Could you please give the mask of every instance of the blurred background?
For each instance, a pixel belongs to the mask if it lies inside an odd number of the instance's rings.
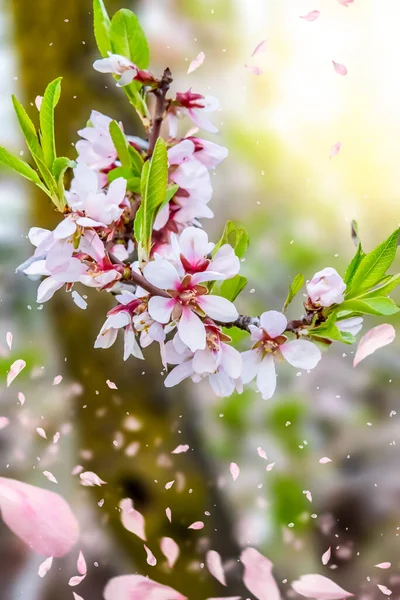
[[[278,393],[267,403],[251,389],[227,399],[215,398],[207,383],[164,390],[158,355],[150,350],[145,366],[132,359],[122,362],[122,341],[108,351],[93,350],[93,342],[113,301],[107,294],[88,294],[89,311],[82,311],[61,291],[45,306],[36,305],[36,286],[14,270],[33,251],[26,237],[29,226],[53,227],[58,219],[45,196],[7,172],[0,171],[1,330],[0,349],[3,378],[0,390],[0,413],[11,421],[0,433],[0,476],[13,477],[60,492],[74,507],[82,525],[82,547],[90,568],[87,579],[74,591],[87,600],[101,599],[105,582],[114,575],[139,572],[179,590],[193,600],[225,595],[253,598],[242,586],[236,560],[241,549],[250,543],[272,560],[283,597],[293,597],[289,583],[304,573],[322,573],[363,599],[379,597],[377,583],[386,585],[400,598],[399,543],[400,522],[399,411],[400,354],[397,341],[352,369],[353,348],[335,345],[311,375],[280,367]],[[238,305],[247,315],[282,306],[289,281],[300,271],[308,278],[327,265],[343,273],[354,252],[349,222],[357,218],[365,248],[372,249],[399,224],[400,55],[400,6],[397,0],[357,0],[347,8],[335,0],[107,0],[109,13],[126,6],[137,13],[149,38],[152,71],[160,74],[167,64],[174,73],[174,91],[192,90],[219,96],[223,108],[215,117],[221,132],[213,140],[229,147],[230,156],[213,174],[215,221],[206,225],[215,240],[228,217],[242,222],[251,234],[251,244],[242,272],[251,280]],[[124,122],[126,132],[141,135],[141,129],[120,89],[90,67],[98,55],[93,41],[91,0],[0,0],[0,144],[20,155],[27,154],[14,116],[10,96],[14,92],[35,117],[34,99],[54,77],[63,76],[62,98],[55,114],[59,155],[77,156],[73,146],[93,108]],[[0,522],[0,599],[63,600],[73,597],[67,580],[76,573],[77,552],[56,563],[43,581],[36,573],[42,559],[32,553]],[[129,496],[146,518],[148,544],[158,559],[157,567],[149,567],[141,540],[121,527],[118,503]],[[204,568],[205,550],[216,549],[231,567],[225,590]],[[168,570],[158,547],[161,536],[173,537],[182,550],[173,571]],[[78,464],[109,482],[101,488],[83,488],[73,470]],[[26,360],[28,366],[7,391],[4,375],[17,357]],[[201,50],[207,55],[202,68],[186,76],[189,63]],[[343,78],[333,70],[332,60],[346,65],[349,74]],[[240,465],[240,477],[234,483],[228,469],[231,461]],[[169,454],[179,444],[189,444],[191,450],[178,456]],[[312,22],[299,18],[318,8],[320,19]],[[289,311],[293,319],[301,314],[301,296]],[[266,51],[251,58],[252,50],[265,39]],[[206,524],[201,532],[186,529],[198,519]],[[325,567],[320,557],[330,546],[333,555]],[[15,335],[11,353],[6,346],[6,331]],[[386,572],[373,567],[384,560],[393,564]],[[42,471],[51,470],[59,484],[47,480]],[[340,152],[330,159],[331,146],[341,142]],[[246,65],[261,67],[263,73],[257,76]],[[47,431],[47,441],[36,433],[37,426]],[[269,456],[267,462],[258,456],[258,446]],[[166,506],[172,509],[172,524],[165,517]],[[108,389],[107,378],[116,383],[118,390]],[[17,397],[18,391],[26,395],[23,407]],[[57,374],[64,378],[59,385],[52,385]],[[319,464],[320,457],[330,457],[331,463]]]

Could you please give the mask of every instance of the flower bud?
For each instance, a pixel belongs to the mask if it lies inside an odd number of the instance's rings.
[[[341,277],[336,270],[330,267],[328,267],[318,272],[314,276],[311,281],[307,281],[306,287],[309,298],[311,302],[314,306],[328,307],[334,304],[338,304],[344,301],[344,297],[343,294],[346,288],[346,285]]]

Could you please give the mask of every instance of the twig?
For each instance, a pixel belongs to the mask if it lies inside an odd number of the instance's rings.
[[[159,136],[164,116],[166,100],[166,95],[173,80],[171,72],[169,68],[166,68],[157,88],[153,92],[156,97],[156,102],[151,131],[149,137],[149,143],[148,156],[150,157],[153,153],[156,142]]]

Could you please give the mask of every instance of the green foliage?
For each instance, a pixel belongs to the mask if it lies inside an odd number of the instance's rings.
[[[50,83],[47,87],[45,91],[40,110],[40,121],[41,143],[43,153],[44,161],[47,167],[51,169],[56,158],[55,136],[54,127],[54,111],[60,97],[61,91],[61,82],[62,78],[58,78]]]
[[[344,332],[339,330],[336,324],[338,316],[336,313],[332,313],[327,320],[317,327],[313,327],[308,330],[311,337],[327,339],[333,341],[337,341],[348,344],[352,344],[356,341],[354,336],[348,332]]]
[[[125,136],[120,127],[116,121],[111,121],[109,128],[110,134],[116,151],[119,159],[121,163],[123,168],[131,168],[131,154],[129,153],[128,144]]]
[[[131,163],[132,168],[139,177],[140,177],[144,162],[142,157],[136,149],[130,145],[128,145],[128,150],[130,155]]]
[[[233,248],[236,254],[239,258],[243,258],[249,244],[249,238],[248,234],[244,228],[237,226],[233,221],[228,221],[225,226],[223,233],[220,239],[216,245],[213,251],[213,257],[222,245],[226,244],[230,244]]]
[[[66,171],[70,168],[76,168],[76,163],[67,157],[59,157],[54,160],[52,167],[52,174],[58,186],[59,190],[60,197],[64,197],[64,176]]]
[[[368,298],[364,297],[357,298],[346,301],[339,306],[340,312],[345,311],[350,311],[351,313],[362,314],[369,314],[382,316],[383,315],[388,316],[396,313],[400,310],[397,306],[394,301],[389,298],[382,296],[372,297]]]
[[[33,123],[23,107],[14,95],[12,99],[13,104],[20,126],[22,132],[25,138],[28,147],[33,157],[43,157],[43,153],[39,141],[36,129]]]
[[[122,177],[127,180],[127,189],[132,192],[136,193],[140,193],[141,189],[141,181],[140,177],[136,176],[136,173],[133,169],[124,167],[118,167],[108,172],[108,180],[110,183],[116,179]]]
[[[149,256],[152,242],[152,231],[155,217],[160,207],[165,202],[168,179],[168,162],[166,144],[162,138],[158,138],[154,150],[152,157],[144,166],[142,171],[141,186],[142,199],[140,207],[136,215],[134,229],[135,236],[139,246],[139,255],[141,260]]]
[[[283,311],[285,311],[288,306],[303,286],[305,278],[302,274],[297,274],[289,286],[289,288],[288,295],[286,299],[283,307]]]
[[[111,40],[111,45],[114,53],[124,56],[129,59],[137,66],[141,69],[147,69],[149,64],[149,49],[146,37],[140,24],[138,19],[134,13],[126,9],[121,9],[115,13],[111,20],[110,36]]]
[[[111,45],[110,34],[111,22],[104,4],[103,0],[94,0],[93,3],[94,29],[95,37],[98,48],[103,57],[107,57],[110,50],[111,52]]]
[[[247,278],[244,277],[238,274],[232,278],[224,281],[219,287],[218,291],[218,295],[222,296],[227,299],[233,302],[241,292],[246,286],[248,282]]]
[[[33,169],[26,163],[10,153],[2,147],[0,147],[0,164],[1,164],[13,170],[25,178],[29,180],[45,191],[47,191],[45,187],[41,181],[36,171]]]
[[[353,279],[356,272],[359,266],[365,255],[364,251],[363,251],[361,243],[359,243],[357,249],[356,253],[346,270],[344,277],[344,281],[348,287],[348,291],[349,290]]]

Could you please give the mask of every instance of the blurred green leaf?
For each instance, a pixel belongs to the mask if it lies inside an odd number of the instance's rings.
[[[125,136],[120,127],[116,121],[111,121],[109,128],[110,134],[116,151],[119,159],[121,163],[123,168],[131,168],[131,154],[129,153],[128,144]]]
[[[50,83],[46,88],[42,102],[39,115],[40,121],[41,143],[43,154],[43,161],[50,170],[56,157],[55,135],[54,128],[54,111],[60,97],[61,89],[61,82],[62,78],[60,77]]]
[[[139,177],[140,177],[144,162],[142,157],[139,153],[132,145],[128,144],[128,151],[130,155],[131,163],[133,169]]]
[[[60,196],[64,196],[65,191],[64,188],[64,175],[68,168],[76,168],[76,162],[71,160],[67,157],[60,157],[55,159],[52,166],[52,174],[58,186]]]
[[[235,254],[242,259],[249,245],[249,238],[248,234],[244,228],[238,226],[232,221],[228,221],[225,226],[223,233],[220,239],[216,245],[213,251],[213,257],[222,245],[226,244],[230,244],[235,251]]]
[[[107,57],[110,50],[111,52],[111,45],[110,34],[111,22],[104,4],[103,0],[94,0],[93,3],[94,28],[94,32],[97,45],[100,52],[103,57]]]
[[[289,286],[289,291],[283,307],[283,311],[285,311],[288,306],[303,286],[305,278],[302,274],[297,274],[290,285]]]
[[[24,108],[13,94],[12,99],[14,107],[22,132],[23,133],[28,147],[32,155],[36,160],[35,156],[43,157],[43,153],[40,145],[36,129],[33,123]]]
[[[248,282],[247,278],[240,275],[237,275],[232,278],[223,282],[220,286],[218,292],[219,295],[233,302],[241,292],[246,286]]]
[[[4,148],[0,146],[0,163],[5,166],[13,170],[25,178],[29,180],[37,185],[41,188],[46,189],[35,170],[31,168],[28,164],[21,160],[17,157],[11,154]]]

